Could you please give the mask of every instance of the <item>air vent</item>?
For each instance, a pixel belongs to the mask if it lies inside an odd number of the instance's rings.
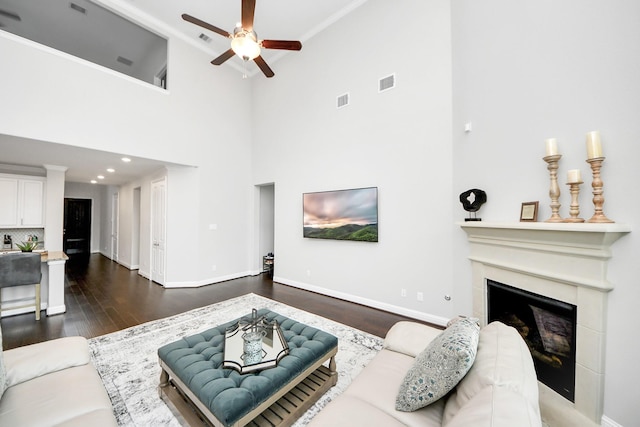
[[[391,75],[384,77],[379,80],[379,83],[378,92],[382,92],[391,89],[395,87],[395,74],[391,74]]]
[[[85,8],[74,3],[70,3],[70,8],[79,12],[86,15],[87,12]]]
[[[347,106],[348,104],[349,106],[349,93],[346,93],[337,97],[337,108],[339,109]]]
[[[3,16],[10,19],[17,21],[21,21],[21,17],[15,13],[7,11],[0,9],[0,16]]]
[[[204,33],[200,33],[200,35],[198,37],[202,40],[208,43],[211,41],[211,38],[205,34]]]
[[[125,65],[130,66],[133,64],[133,61],[129,59],[119,56],[117,57],[117,61]]]

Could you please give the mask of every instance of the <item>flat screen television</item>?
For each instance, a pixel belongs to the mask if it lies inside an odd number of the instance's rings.
[[[378,242],[378,187],[369,187],[354,189],[303,193],[303,237],[309,238],[343,240]]]

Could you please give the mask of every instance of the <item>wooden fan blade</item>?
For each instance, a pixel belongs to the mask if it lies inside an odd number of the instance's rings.
[[[242,10],[241,12],[242,20],[241,24],[243,29],[247,31],[252,31],[253,27],[256,0],[242,0]]]
[[[186,21],[194,24],[219,34],[227,38],[231,38],[231,34],[224,30],[210,24],[192,16],[187,14],[182,14],[182,18]]]
[[[216,65],[220,65],[235,55],[235,52],[231,49],[229,49],[219,56],[213,60],[212,59],[211,64]]]
[[[262,40],[261,45],[265,48],[270,49],[293,50],[297,51],[301,50],[302,46],[301,42],[297,41],[273,40]]]
[[[257,56],[254,60],[255,62],[262,71],[266,77],[270,78],[274,76],[275,75],[271,68],[270,68],[261,56]]]

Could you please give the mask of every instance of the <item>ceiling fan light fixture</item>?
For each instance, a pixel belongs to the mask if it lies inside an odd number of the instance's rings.
[[[261,51],[260,45],[258,41],[255,32],[236,28],[231,43],[231,48],[234,52],[237,55],[246,61],[252,60],[260,55]]]

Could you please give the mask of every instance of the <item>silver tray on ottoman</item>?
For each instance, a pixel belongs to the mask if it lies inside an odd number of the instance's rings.
[[[289,353],[289,348],[287,343],[277,322],[270,322],[263,320],[253,327],[265,331],[265,335],[262,339],[262,357],[260,361],[245,359],[244,348],[245,341],[243,335],[252,329],[245,328],[240,321],[226,331],[225,336],[225,341],[223,367],[236,370],[242,374],[275,367],[280,360]]]

